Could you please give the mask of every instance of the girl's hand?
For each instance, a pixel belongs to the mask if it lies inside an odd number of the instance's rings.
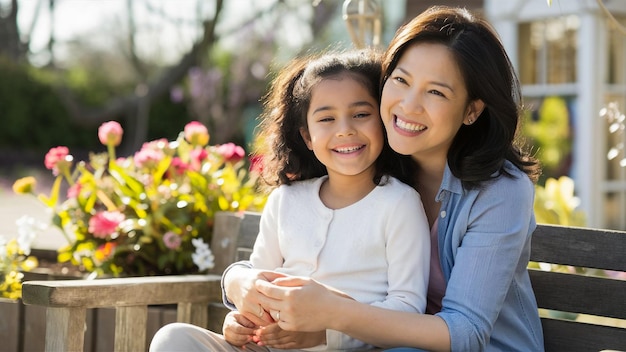
[[[224,284],[227,296],[232,303],[237,307],[238,311],[242,314],[257,326],[263,326],[275,322],[268,312],[269,310],[260,303],[263,298],[262,294],[258,292],[254,284],[257,281],[263,281],[268,282],[280,277],[284,277],[284,275],[276,272],[259,270],[241,267],[242,268],[235,267],[230,269],[224,279]]]
[[[334,320],[335,307],[341,304],[344,299],[352,299],[346,294],[331,287],[322,284],[310,278],[298,277],[282,277],[269,282],[265,280],[256,280],[256,289],[265,296],[260,297],[261,304],[268,310],[280,312],[280,320],[278,324],[282,329],[290,331],[298,331],[319,332],[329,328]]]
[[[240,347],[252,341],[254,336],[256,325],[241,314],[235,311],[232,311],[226,315],[223,325],[223,330],[222,330],[225,340],[232,345]]]
[[[326,343],[326,335],[325,331],[313,332],[304,332],[286,331],[282,329],[277,323],[271,324],[256,330],[253,339],[258,345],[281,349],[300,349],[312,347]]]

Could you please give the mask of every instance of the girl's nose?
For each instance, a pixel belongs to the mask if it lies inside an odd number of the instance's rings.
[[[357,132],[354,126],[352,118],[350,117],[351,118],[342,119],[338,125],[337,134],[337,136],[348,136],[353,135]]]

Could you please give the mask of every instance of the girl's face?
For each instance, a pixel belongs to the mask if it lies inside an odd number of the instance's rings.
[[[389,143],[395,151],[405,155],[412,155],[415,160],[432,162],[445,161],[453,139],[462,124],[470,124],[475,121],[485,105],[479,99],[468,104],[468,95],[462,75],[452,55],[444,45],[432,43],[418,43],[407,48],[403,54],[383,87],[381,103],[381,115],[387,131]]]
[[[302,129],[301,134],[308,147],[326,167],[330,178],[339,175],[353,176],[363,174],[373,177],[375,171],[374,164],[382,149],[384,141],[383,136],[383,129],[377,101],[362,84],[346,75],[335,78],[321,80],[313,89],[307,116],[308,131]]]

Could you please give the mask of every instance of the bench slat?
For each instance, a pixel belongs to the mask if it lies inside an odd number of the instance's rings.
[[[46,312],[46,339],[45,352],[51,352],[66,351],[70,352],[83,350],[86,312],[85,308],[48,308]]]
[[[125,307],[117,307],[116,310],[115,333],[115,351],[145,351],[147,318],[147,308],[146,304],[141,306]]]
[[[555,225],[540,224],[532,235],[531,256],[530,261],[542,262],[591,268],[596,268],[620,271],[626,271],[626,260],[624,260],[626,253],[626,234],[620,231],[602,230],[587,228],[566,227]]]
[[[556,272],[550,272],[530,269],[529,272],[539,308],[603,316],[621,319],[626,319],[626,281],[607,278],[592,277]]]
[[[599,325],[548,318],[542,318],[542,323],[544,334],[549,339],[545,339],[545,348],[546,352],[579,352],[600,351],[609,349],[611,350],[626,351],[626,329]]]

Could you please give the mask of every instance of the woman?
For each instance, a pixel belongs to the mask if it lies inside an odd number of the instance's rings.
[[[516,141],[521,99],[517,78],[508,57],[495,32],[488,23],[461,8],[432,7],[398,30],[384,55],[381,113],[391,147],[401,154],[411,155],[417,166],[414,186],[421,195],[431,230],[431,263],[427,314],[396,312],[359,303],[343,294],[310,279],[279,276],[268,272],[259,272],[236,265],[224,273],[225,295],[245,315],[255,319],[259,304],[266,310],[280,312],[279,328],[290,331],[337,330],[374,345],[384,347],[407,346],[430,350],[479,351],[543,351],[543,336],[536,303],[527,271],[531,235],[536,226],[533,211],[534,184],[540,172],[537,161],[522,152]]]

